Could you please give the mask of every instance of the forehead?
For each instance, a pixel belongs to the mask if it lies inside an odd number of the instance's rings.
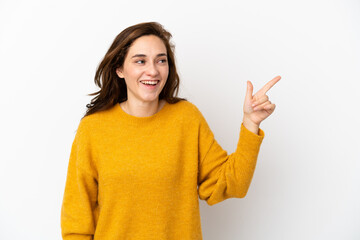
[[[153,35],[148,35],[140,37],[133,42],[129,50],[129,53],[130,57],[136,54],[144,54],[148,56],[152,55],[156,55],[160,53],[166,53],[166,49],[165,45],[162,40],[158,37]]]

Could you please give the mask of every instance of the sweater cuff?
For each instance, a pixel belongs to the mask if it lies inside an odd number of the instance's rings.
[[[237,147],[237,151],[241,151],[245,149],[248,151],[258,152],[261,144],[265,136],[265,135],[264,131],[260,128],[258,134],[256,134],[246,128],[242,122],[241,126],[239,139]]]
[[[264,132],[260,127],[258,133],[259,134],[256,134],[246,128],[243,124],[242,122],[241,125],[241,132],[245,132],[242,134],[249,134],[256,137],[261,138],[263,138],[265,136]]]

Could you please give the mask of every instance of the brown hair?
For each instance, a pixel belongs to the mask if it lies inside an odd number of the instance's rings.
[[[94,78],[95,84],[101,88],[98,92],[88,94],[88,96],[96,95],[86,107],[88,108],[85,114],[82,118],[93,113],[111,108],[114,105],[127,100],[127,88],[124,78],[120,78],[116,73],[117,68],[122,67],[129,48],[134,41],[138,38],[145,35],[154,35],[160,38],[163,42],[167,50],[167,54],[169,67],[169,73],[168,78],[164,87],[159,95],[159,100],[164,99],[171,104],[183,100],[187,101],[187,99],[177,97],[179,89],[180,80],[176,69],[174,51],[175,53],[175,45],[170,40],[172,36],[171,33],[164,29],[162,25],[156,22],[144,22],[128,27],[118,34],[98,67]]]

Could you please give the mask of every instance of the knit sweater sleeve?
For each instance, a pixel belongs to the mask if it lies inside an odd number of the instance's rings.
[[[98,219],[98,211],[97,196],[98,192],[97,173],[93,164],[94,156],[91,146],[91,140],[89,134],[89,127],[86,126],[84,119],[82,119],[79,125],[71,148],[64,194],[61,210],[61,228],[62,238],[65,240],[92,240],[95,232],[97,217]]]
[[[205,119],[201,113],[199,113],[200,117],[199,130],[199,163],[198,188],[199,198],[206,201],[210,206],[229,198],[244,198],[249,188],[254,172],[261,143],[265,135],[262,129],[256,134],[247,129],[243,124],[241,124],[239,138],[235,152],[228,155],[226,151],[221,147],[214,137],[214,135]]]

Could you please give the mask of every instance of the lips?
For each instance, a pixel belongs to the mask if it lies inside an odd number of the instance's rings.
[[[141,83],[141,85],[148,89],[152,89],[156,88],[159,84],[160,81],[158,80],[154,80],[158,83],[154,84],[156,85],[146,84],[141,81],[145,81],[147,80],[142,80],[140,81]],[[148,80],[151,81],[155,81],[153,80]]]
[[[142,80],[139,81],[160,81],[157,79],[152,79],[154,80],[150,79],[146,79]]]

